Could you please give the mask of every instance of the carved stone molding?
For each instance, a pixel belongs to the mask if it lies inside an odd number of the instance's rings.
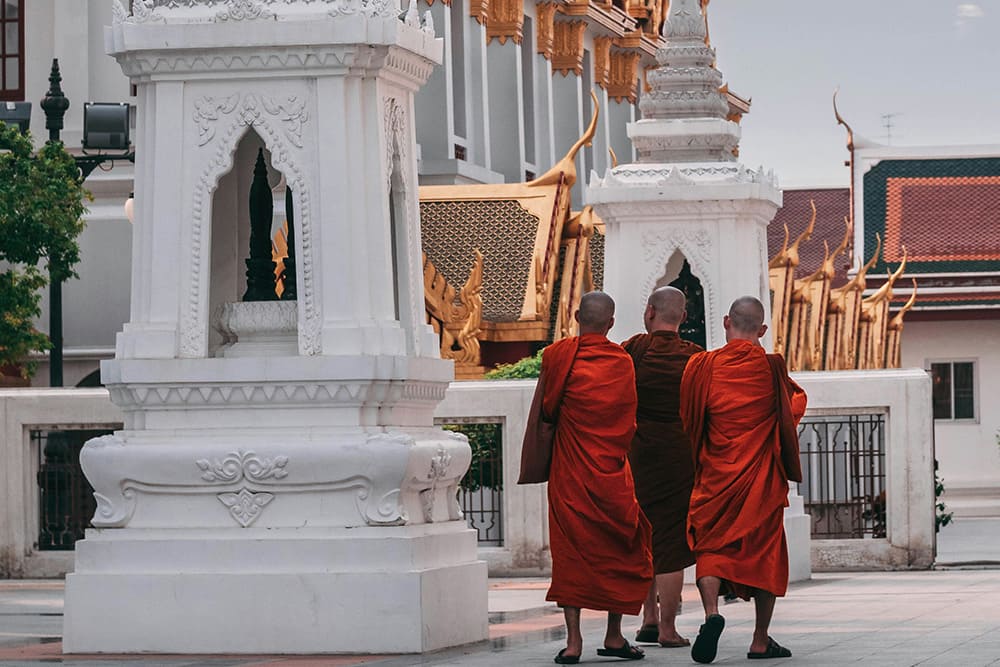
[[[133,23],[146,23],[154,21],[161,21],[165,20],[154,11],[155,7],[153,0],[134,0],[132,3],[132,16],[126,21]]]
[[[262,511],[274,498],[273,494],[266,492],[252,492],[245,487],[234,493],[220,493],[216,496],[222,504],[227,507],[232,517],[244,528],[249,527],[260,515]]]
[[[487,21],[487,17],[489,12],[489,6],[490,0],[469,0],[469,16],[474,19],[481,25],[485,25]]]
[[[286,456],[277,456],[273,458],[261,458],[252,450],[246,451],[238,450],[231,452],[225,457],[221,459],[199,459],[195,461],[196,466],[203,472],[200,478],[206,482],[235,483],[245,479],[251,481],[260,482],[270,479],[279,480],[284,478],[288,475],[286,468],[290,459]]]
[[[693,228],[688,225],[675,225],[647,231],[642,236],[644,251],[644,270],[646,277],[643,283],[641,293],[646,294],[651,293],[662,274],[666,264],[675,251],[679,250],[689,262],[693,274],[700,279],[704,293],[706,313],[719,313],[718,306],[717,286],[714,282],[711,270],[713,263],[712,251],[713,247],[711,235],[704,229]],[[714,326],[707,331],[709,349],[717,347],[719,335]]]
[[[495,38],[503,45],[510,39],[516,44],[520,44],[523,38],[524,0],[490,0],[487,10],[487,45]]]
[[[593,64],[593,79],[594,83],[603,89],[607,89],[610,80],[611,60],[611,49],[613,38],[606,36],[594,36]]]
[[[188,52],[165,52],[155,53],[134,52],[119,57],[119,62],[125,74],[130,77],[140,77],[154,74],[178,77],[186,74],[209,73],[227,70],[235,72],[261,70],[300,69],[320,69],[332,66],[354,67],[365,69],[378,65],[371,49],[359,50],[344,46],[333,45],[328,47],[312,49],[263,48],[253,53],[221,53],[193,55]]]
[[[201,316],[204,308],[202,286],[205,280],[202,253],[202,242],[211,219],[209,202],[216,182],[232,165],[232,152],[238,135],[246,126],[255,127],[271,153],[272,166],[283,173],[293,192],[295,208],[301,221],[298,230],[302,245],[300,281],[303,286],[298,295],[304,306],[304,320],[299,322],[300,350],[305,355],[319,354],[319,315],[313,287],[313,258],[311,208],[310,204],[311,188],[292,156],[292,150],[303,148],[303,129],[310,121],[305,100],[293,95],[281,98],[249,93],[241,96],[237,93],[223,98],[203,97],[194,100],[192,117],[198,128],[200,148],[214,150],[199,178],[192,204],[192,212],[190,270],[186,274],[190,284],[187,305],[181,320],[180,353],[182,357],[198,357],[206,355],[207,317]]]
[[[565,77],[572,71],[578,76],[582,74],[584,53],[584,37],[588,23],[581,21],[555,21],[554,26],[554,33],[552,63],[553,72],[559,72]]]
[[[391,381],[374,382],[316,381],[290,381],[290,382],[211,384],[186,383],[147,385],[110,385],[109,390],[115,403],[124,409],[165,409],[204,406],[270,406],[282,404],[313,406],[327,402],[332,408],[337,404],[360,405],[375,402],[380,391],[386,400],[393,390]],[[438,402],[444,399],[446,384],[409,381],[400,384],[395,402]]]
[[[620,103],[624,100],[634,104],[637,100],[638,72],[638,65],[642,55],[632,51],[613,51],[610,55],[610,61],[607,90],[609,97]]]
[[[536,4],[536,52],[545,58],[551,60],[554,46],[554,17],[556,13],[557,6],[553,3],[544,2]]]
[[[266,19],[274,18],[274,12],[268,9],[257,0],[227,0],[227,4],[226,8],[219,11],[214,18],[215,21],[240,21]]]

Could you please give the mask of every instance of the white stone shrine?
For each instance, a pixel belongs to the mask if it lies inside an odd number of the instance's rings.
[[[603,178],[593,173],[586,197],[606,225],[604,289],[616,299],[615,327],[608,337],[618,341],[644,329],[642,316],[649,293],[677,279],[686,259],[703,292],[706,347],[713,350],[726,344],[722,320],[733,300],[746,294],[758,297],[766,309],[765,322],[771,322],[766,229],[783,200],[774,173],[748,169],[737,161],[740,126],[731,119],[721,74],[715,67],[715,50],[707,43],[707,23],[700,0],[672,0],[663,30],[667,45],[657,51],[658,67],[647,74],[651,89],[640,101],[643,118],[627,127],[640,161],[607,169]],[[791,484],[785,519],[791,582],[807,579],[811,576],[810,521],[795,484]],[[770,332],[762,342],[770,349]]]
[[[80,460],[99,500],[93,527],[76,547],[76,569],[66,582],[64,651],[68,653],[357,653],[418,652],[483,640],[488,636],[486,568],[456,500],[456,488],[472,457],[465,438],[433,427],[433,412],[454,374],[424,318],[412,97],[442,57],[442,45],[412,2],[404,15],[396,0],[135,0],[131,13],[115,0],[114,25],[106,30],[106,47],[137,87],[138,104],[131,317],[117,341],[116,358],[102,365],[102,379],[125,416],[125,429],[87,443]],[[296,300],[243,301],[249,240],[247,201],[257,153],[271,185],[288,183],[297,288]]]
[[[783,200],[773,173],[748,169],[736,160],[741,126],[727,117],[729,110],[721,75],[715,67],[715,51],[707,44],[707,27],[700,0],[674,0],[662,33],[668,44],[657,52],[658,67],[647,74],[650,89],[639,102],[643,118],[627,127],[639,161],[608,169],[602,177],[592,174],[586,198],[606,224],[604,289],[616,299],[616,324],[609,337],[618,341],[643,329],[642,315],[648,293],[677,279],[685,258],[702,285],[708,349],[725,344],[721,321],[735,297],[756,295],[770,312],[766,228]]]

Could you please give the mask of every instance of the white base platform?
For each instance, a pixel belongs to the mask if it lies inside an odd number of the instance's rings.
[[[488,639],[487,563],[477,560],[476,536],[461,520],[430,525],[344,529],[259,529],[190,531],[117,529],[89,531],[85,540],[77,543],[76,572],[66,577],[64,653],[194,653],[215,654],[416,653]]]

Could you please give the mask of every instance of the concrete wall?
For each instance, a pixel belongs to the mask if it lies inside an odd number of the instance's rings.
[[[886,417],[885,454],[886,458],[887,536],[881,539],[812,540],[812,563],[815,570],[923,569],[933,565],[936,547],[933,471],[933,426],[931,416],[931,384],[929,376],[919,368],[902,370],[805,372],[792,375],[809,395],[808,415],[884,413]]]
[[[919,369],[912,370],[798,373],[795,378],[809,394],[809,415],[853,414],[878,411],[887,415],[886,449],[888,512],[887,538],[875,539],[809,541],[809,517],[802,512],[802,498],[793,487],[785,519],[792,581],[808,579],[812,570],[928,568],[934,560],[935,538],[929,377]],[[38,493],[35,481],[40,453],[31,450],[29,432],[36,428],[108,427],[121,421],[121,415],[103,390],[0,390],[0,461],[4,461],[0,485],[0,576],[58,576],[73,566],[71,553],[37,552],[33,546],[38,532]],[[476,419],[503,423],[503,547],[481,547],[479,556],[488,562],[491,575],[545,575],[550,567],[545,485],[516,485],[524,426],[535,384],[533,380],[504,382],[486,381],[453,383],[435,413],[438,420]]]
[[[1000,431],[1000,319],[938,322],[906,322],[902,345],[902,360],[904,367],[930,368],[931,362],[950,361],[973,361],[975,365],[976,418],[972,420],[934,420],[936,456],[939,462],[939,471],[946,488],[944,499],[950,511],[954,511],[956,516],[1000,516],[1000,445],[997,438]]]
[[[36,544],[39,532],[39,493],[36,480],[39,467],[40,453],[30,441],[31,430],[119,428],[123,420],[119,409],[110,402],[107,391],[103,389],[75,390],[24,390],[0,390],[0,530],[0,577],[36,577],[61,576],[73,567],[73,552],[37,551]]]

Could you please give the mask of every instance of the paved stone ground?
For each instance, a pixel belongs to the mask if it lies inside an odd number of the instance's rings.
[[[777,664],[827,666],[854,664],[893,666],[928,665],[967,666],[1000,665],[1000,569],[947,570],[918,572],[818,574],[809,582],[792,586],[786,599],[779,600],[771,633],[794,652],[794,657]],[[559,611],[544,601],[545,580],[493,580],[490,589],[491,641],[421,656],[62,656],[60,640],[62,601],[62,582],[0,581],[0,664],[4,667],[37,667],[43,663],[89,667],[164,666],[310,667],[365,664],[386,667],[413,665],[552,665],[552,658],[563,645],[564,632]],[[753,605],[736,602],[721,608],[727,620],[716,664],[749,664],[745,657],[752,629]],[[585,664],[610,664],[622,662],[595,656],[603,634],[603,615],[591,612],[585,614]],[[680,632],[693,637],[701,620],[694,586],[684,587],[684,611],[679,620]],[[693,665],[688,650],[648,647],[644,664]],[[631,634],[639,623],[632,617],[624,624]]]
[[[959,519],[939,533],[937,571],[816,574],[811,581],[791,586],[787,597],[778,601],[772,635],[793,651],[793,658],[762,663],[827,667],[854,664],[885,666],[1000,666],[1000,519]],[[558,608],[544,600],[548,582],[542,579],[494,579],[490,581],[490,641],[420,656],[63,656],[61,652],[63,582],[0,580],[0,667],[37,667],[43,664],[76,665],[80,667],[126,667],[135,665],[171,667],[331,667],[363,664],[383,667],[465,665],[550,665],[566,636]],[[727,622],[715,664],[762,664],[745,659],[753,624],[753,606],[736,602],[721,608]],[[602,644],[604,616],[595,612],[584,612],[584,663],[610,665],[623,661],[596,657],[595,650]],[[696,588],[689,585],[684,590],[684,610],[677,623],[681,633],[693,638],[702,619]],[[642,664],[692,665],[689,650],[651,647]],[[624,622],[630,637],[640,622],[630,617]]]

